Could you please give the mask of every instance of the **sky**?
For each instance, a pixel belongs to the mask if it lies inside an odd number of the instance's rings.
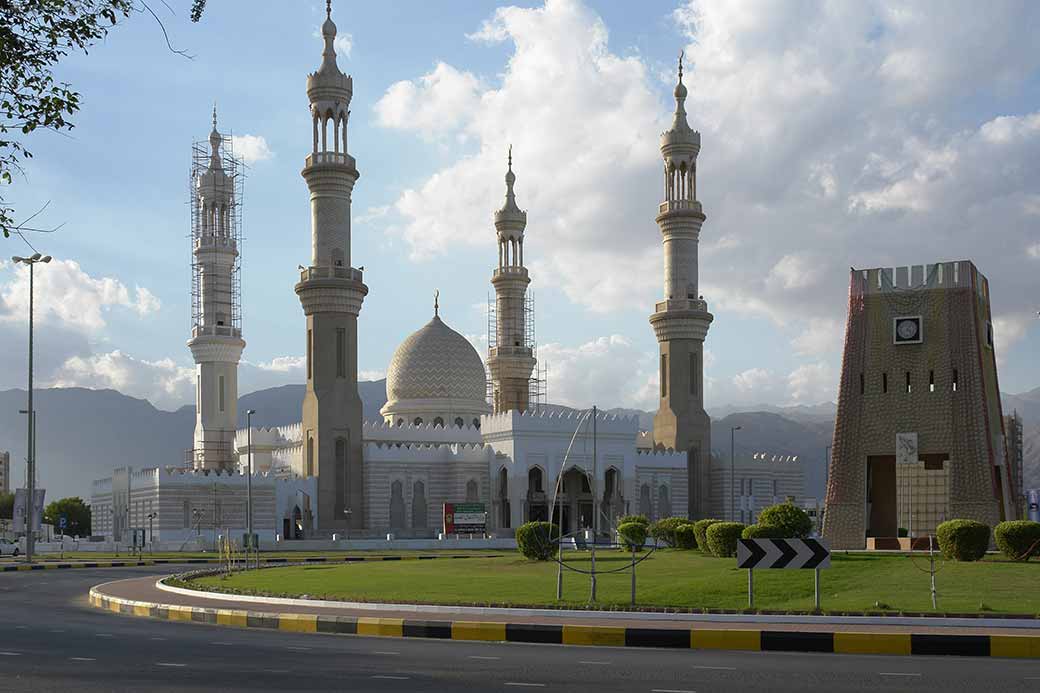
[[[700,289],[715,317],[706,341],[705,406],[813,404],[836,400],[850,269],[972,259],[990,280],[1001,389],[1018,393],[1040,386],[1040,291],[1040,53],[1033,32],[1040,23],[1040,4],[1025,1],[859,2],[693,0],[688,2],[557,0],[522,3],[335,3],[338,63],[354,84],[349,141],[361,175],[353,194],[352,256],[370,289],[359,319],[360,378],[381,378],[398,343],[432,317],[434,289],[440,290],[441,317],[485,352],[490,275],[497,260],[492,213],[503,204],[507,148],[512,145],[518,204],[528,212],[525,256],[532,276],[539,361],[548,366],[548,397],[562,404],[657,408],[657,345],[647,319],[662,292],[662,248],[654,217],[661,197],[659,135],[671,121],[677,55],[685,50],[689,123],[702,134],[697,191],[707,216],[700,238]],[[200,24],[188,22],[189,0],[157,6],[173,45],[194,57],[171,53],[152,17],[135,13],[86,55],[69,56],[56,72],[83,95],[71,133],[38,132],[25,141],[35,155],[5,193],[20,220],[50,201],[33,223],[61,229],[27,239],[56,260],[36,274],[37,378],[41,386],[111,387],[169,410],[193,402],[193,365],[186,343],[190,328],[189,173],[192,141],[207,138],[213,106],[247,166],[243,204],[243,352],[239,393],[303,380],[304,318],[293,285],[310,252],[309,194],[300,173],[312,137],[304,80],[320,63],[324,1],[211,1]],[[25,387],[27,270],[0,260],[0,388]],[[30,252],[21,239],[11,238],[2,257]]]

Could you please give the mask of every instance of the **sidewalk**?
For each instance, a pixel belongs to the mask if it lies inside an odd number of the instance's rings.
[[[484,619],[470,611],[453,613],[415,605],[360,608],[356,605],[281,603],[270,600],[245,602],[223,597],[211,598],[158,589],[154,576],[108,582],[91,589],[90,600],[93,606],[124,614],[231,626],[264,628],[292,631],[404,637],[419,637],[583,645],[671,647],[746,650],[892,654],[909,654],[1027,657],[1040,657],[1040,628],[969,627],[942,625],[863,624],[833,616],[822,622],[806,616],[799,622],[760,622],[736,621],[721,617],[693,622],[681,615],[628,613],[587,615],[569,611],[564,615],[531,614],[521,610],[486,610]]]

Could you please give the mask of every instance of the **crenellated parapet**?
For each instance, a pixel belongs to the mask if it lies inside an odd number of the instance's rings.
[[[433,463],[447,465],[462,463],[474,463],[489,464],[494,457],[493,449],[481,443],[475,444],[462,444],[442,445],[365,443],[363,450],[365,464],[369,466],[385,463],[424,464]]]
[[[965,260],[920,265],[854,270],[854,282],[863,295],[881,294],[920,289],[939,290],[948,289],[975,288],[981,297],[988,298],[988,280],[975,267],[971,261]]]
[[[430,423],[417,424],[407,422],[399,425],[382,422],[365,421],[362,428],[362,437],[365,442],[380,443],[415,443],[419,442],[431,444],[482,444],[481,430],[473,425],[457,426],[447,426]]]

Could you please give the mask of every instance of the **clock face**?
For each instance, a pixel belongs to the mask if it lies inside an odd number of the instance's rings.
[[[916,343],[921,341],[921,332],[920,317],[895,318],[895,343]]]

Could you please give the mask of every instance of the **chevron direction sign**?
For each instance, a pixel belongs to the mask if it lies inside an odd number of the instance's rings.
[[[737,547],[737,567],[751,569],[817,569],[830,567],[830,550],[821,539],[739,539]]]

